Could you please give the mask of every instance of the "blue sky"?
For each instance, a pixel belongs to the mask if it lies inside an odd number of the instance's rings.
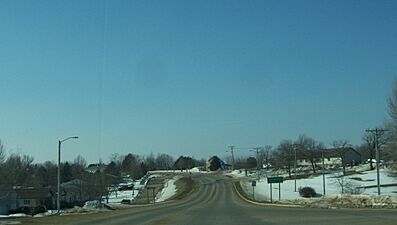
[[[302,133],[328,144],[335,139],[347,139],[353,144],[360,144],[365,128],[382,125],[387,117],[386,101],[397,73],[397,2],[392,1],[171,1],[11,1],[1,0],[0,5],[0,137],[9,153],[21,153],[33,156],[36,161],[56,160],[57,140],[76,135],[81,138],[63,143],[63,160],[72,160],[79,153],[91,163],[101,158],[106,162],[112,153],[125,154],[129,152],[141,155],[152,153],[167,153],[174,156],[189,155],[202,159],[215,154],[224,156],[228,145],[241,147],[271,145],[276,146],[282,139],[295,139]]]

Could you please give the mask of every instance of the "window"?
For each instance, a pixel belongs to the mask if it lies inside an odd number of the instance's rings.
[[[26,199],[24,201],[23,199],[23,204],[26,205],[30,205],[30,200]]]

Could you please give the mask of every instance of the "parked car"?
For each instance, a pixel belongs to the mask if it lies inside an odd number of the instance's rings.
[[[121,202],[121,204],[126,204],[130,205],[133,204],[133,201],[129,199],[123,199]]]

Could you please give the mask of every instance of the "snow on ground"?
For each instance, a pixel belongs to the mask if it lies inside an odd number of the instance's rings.
[[[157,194],[155,202],[161,202],[166,200],[170,198],[175,195],[177,191],[175,183],[177,180],[181,178],[181,176],[176,176],[166,182],[162,191]]]
[[[245,171],[243,170],[234,170],[225,174],[226,175],[231,176],[235,178],[239,178],[246,177],[245,175]],[[249,176],[251,175],[249,174],[248,174]]]
[[[109,197],[108,203],[121,203],[121,201],[125,199],[132,200],[132,201],[138,196],[139,192],[139,190],[124,190],[126,191],[122,191],[112,192]]]
[[[361,172],[363,174],[356,174],[344,177],[344,179],[349,181],[355,187],[363,187],[376,185],[376,170]],[[318,194],[323,194],[323,178],[321,174],[305,179],[297,179],[297,192],[299,187],[313,187]],[[299,195],[299,193],[294,191],[294,179],[290,180],[287,180],[281,183],[281,200],[286,200],[303,199]],[[270,200],[270,186],[267,182],[267,178],[262,178],[256,185],[254,192],[256,200],[266,201]],[[326,182],[326,195],[334,195],[341,194],[341,187],[338,183],[336,176],[340,175],[340,173],[325,174]],[[381,185],[390,184],[397,184],[397,178],[389,176],[387,170],[381,168],[380,173],[380,179]],[[397,197],[397,186],[393,186],[389,187],[381,187],[381,194],[389,196]],[[377,187],[373,187],[369,188],[359,188],[361,194],[368,195],[377,195]],[[242,187],[247,194],[252,195],[253,190],[250,181],[242,182]],[[279,184],[272,184],[273,200],[278,200],[279,192]],[[353,178],[355,179],[348,179]]]
[[[109,196],[108,203],[111,204],[117,204],[122,202],[122,200],[130,200],[132,204],[134,201],[138,196],[142,189],[144,189],[150,179],[157,177],[157,175],[150,175],[150,176],[136,180],[131,179],[127,178],[124,179],[124,182],[119,184],[119,187],[133,187],[133,190],[112,191]],[[106,198],[104,195],[103,198],[106,202]]]
[[[28,217],[32,217],[29,215],[27,215],[23,213],[18,213],[16,214],[4,215],[0,215],[0,219],[3,218],[15,218]]]
[[[182,172],[179,170],[160,170],[150,171],[151,174],[162,173],[184,173],[188,172],[195,173],[207,173],[207,171],[202,171],[200,167],[195,167],[186,171],[187,170],[183,170]]]

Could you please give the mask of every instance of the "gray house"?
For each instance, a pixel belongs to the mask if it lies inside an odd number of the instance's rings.
[[[0,186],[0,215],[4,215],[9,213],[7,212],[12,209],[16,209],[17,207],[17,195],[15,191],[10,187],[2,186]]]
[[[84,181],[77,179],[64,183],[61,184],[61,194],[60,198],[61,202],[65,203],[70,204],[80,203],[89,200],[89,194],[86,187],[87,185]]]
[[[362,159],[361,154],[351,147],[347,147],[343,148],[337,148],[329,149],[325,150],[324,155],[326,163],[328,161],[332,161],[337,162],[334,164],[341,166],[353,166],[362,163]]]

